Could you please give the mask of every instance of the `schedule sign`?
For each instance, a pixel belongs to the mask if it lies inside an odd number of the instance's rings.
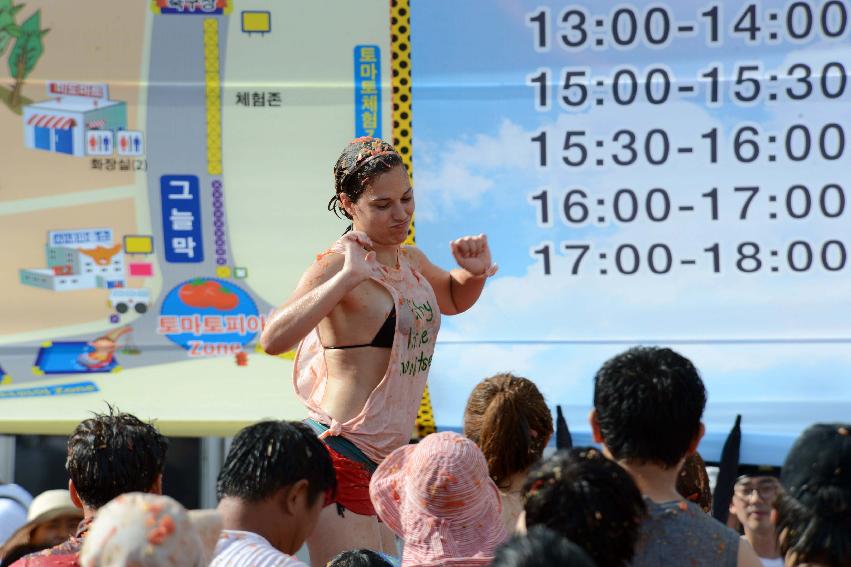
[[[412,11],[412,55],[418,244],[445,263],[451,262],[447,242],[464,234],[487,233],[500,270],[473,311],[445,322],[434,370],[450,387],[431,386],[436,406],[460,417],[464,402],[453,395],[459,381],[470,387],[491,372],[512,369],[542,383],[550,403],[590,407],[593,373],[606,358],[634,344],[665,344],[692,358],[702,371],[709,393],[708,423],[726,432],[735,413],[743,413],[745,429],[772,431],[823,418],[843,406],[851,416],[851,287],[851,167],[851,21],[847,1],[614,3],[587,1],[534,3],[436,2]],[[440,16],[439,6],[453,14],[453,25]]]

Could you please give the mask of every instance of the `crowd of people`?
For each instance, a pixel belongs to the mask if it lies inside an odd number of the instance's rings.
[[[359,542],[328,559],[313,560],[313,565],[346,566],[613,566],[703,565],[720,566],[798,565],[840,567],[851,565],[851,424],[816,424],[805,430],[789,452],[778,479],[772,470],[745,467],[735,484],[729,511],[738,531],[718,522],[703,506],[706,469],[694,457],[703,432],[701,420],[706,398],[703,382],[692,362],[668,348],[634,347],[604,363],[594,378],[593,409],[588,420],[598,447],[575,447],[544,454],[553,434],[553,417],[533,381],[506,373],[488,378],[473,389],[465,409],[463,434],[443,431],[394,449],[369,478],[369,497],[378,521],[392,532],[392,552]],[[234,437],[217,481],[218,508],[190,511],[162,493],[167,441],[155,426],[114,409],[81,422],[67,440],[68,491],[50,490],[29,503],[12,502],[28,512],[27,520],[10,535],[0,551],[3,565],[18,567],[250,567],[304,567],[296,554],[321,526],[322,510],[335,510],[340,487],[331,453],[310,424],[265,420],[244,428]]]
[[[713,510],[708,476],[698,451],[707,392],[694,364],[671,349],[635,347],[605,362],[596,374],[590,424],[597,447],[576,447],[545,456],[555,429],[550,408],[532,380],[504,373],[487,379],[473,389],[463,415],[463,434],[445,431],[408,443],[434,354],[441,318],[471,309],[496,269],[485,234],[461,237],[448,244],[457,267],[447,271],[433,264],[421,250],[405,244],[415,209],[413,188],[402,157],[385,141],[367,136],[351,141],[333,166],[334,192],[327,208],[352,224],[307,270],[290,297],[270,315],[258,342],[273,356],[295,349],[292,386],[308,412],[305,422],[262,421],[236,434],[217,481],[218,509],[190,512],[162,493],[166,440],[152,424],[113,410],[83,421],[68,438],[68,492],[42,495],[31,504],[13,487],[0,487],[0,505],[26,522],[1,549],[3,565],[18,567],[294,567],[304,565],[295,555],[306,543],[313,566],[532,566],[545,565],[758,567],[765,564],[851,567],[851,425],[821,424],[806,430],[789,453],[780,478],[752,473],[739,477],[726,510]],[[716,519],[728,514],[742,534]],[[82,517],[73,534],[66,530]]]

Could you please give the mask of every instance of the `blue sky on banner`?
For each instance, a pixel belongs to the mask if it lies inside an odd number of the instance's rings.
[[[613,224],[572,228],[556,218],[551,228],[539,228],[529,196],[545,186],[556,192],[577,186],[607,193],[626,186],[643,193],[654,187],[666,187],[675,200],[687,194],[696,205],[706,190],[754,184],[780,191],[799,181],[811,187],[848,180],[846,162],[739,164],[721,141],[718,164],[710,167],[700,146],[700,134],[718,126],[725,140],[738,125],[753,123],[764,132],[781,132],[796,122],[816,127],[851,115],[851,103],[812,97],[803,102],[736,106],[727,100],[719,108],[706,108],[703,94],[657,106],[638,103],[620,107],[608,100],[604,111],[564,112],[556,103],[549,112],[536,112],[526,77],[541,68],[589,67],[593,76],[611,74],[612,68],[630,64],[639,70],[664,64],[677,80],[694,82],[712,61],[722,64],[728,76],[734,64],[759,61],[765,69],[782,71],[798,61],[820,66],[829,61],[851,62],[851,46],[817,40],[800,45],[750,46],[727,36],[722,47],[706,48],[702,37],[678,40],[668,48],[568,52],[554,44],[550,52],[536,53],[525,15],[539,5],[550,5],[554,15],[566,4],[513,2],[433,0],[412,5],[413,120],[418,244],[440,265],[453,265],[447,243],[460,235],[486,232],[501,268],[477,306],[467,314],[445,319],[432,371],[432,392],[438,424],[458,425],[465,398],[457,393],[495,371],[512,370],[536,379],[552,403],[591,405],[591,377],[602,361],[626,346],[605,341],[683,341],[673,346],[693,359],[704,373],[712,403],[740,404],[744,411],[755,401],[851,402],[851,353],[846,345],[806,341],[814,339],[851,337],[851,320],[836,314],[851,309],[851,296],[839,281],[848,277],[817,271],[794,275],[744,274],[728,269],[721,276],[698,270],[663,276],[644,275],[596,277],[545,276],[529,249],[543,241],[587,241],[604,250],[628,241],[643,250],[656,241],[696,254],[715,241],[727,248],[751,239],[778,248],[797,238],[815,243],[847,236],[841,222],[803,221],[768,224],[768,204],[754,205],[753,214],[764,221],[738,221],[739,201],[722,201],[720,221]],[[662,127],[673,140],[693,141],[695,156],[658,166],[569,170],[560,164],[558,134],[568,130],[588,130],[590,139],[607,139],[621,127],[640,132]],[[551,131],[550,168],[536,168],[537,147],[528,140],[544,127]],[[695,21],[707,2],[694,0],[667,4],[676,19]],[[575,1],[595,15],[610,15],[594,1]],[[728,26],[741,3],[727,2],[722,6]],[[605,344],[569,345],[547,341],[599,340]],[[554,257],[554,272],[570,269]],[[754,339],[791,342],[750,343]],[[456,344],[473,339],[483,344]]]

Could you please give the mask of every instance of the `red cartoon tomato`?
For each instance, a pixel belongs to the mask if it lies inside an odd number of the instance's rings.
[[[215,281],[198,278],[186,283],[179,288],[178,293],[179,299],[187,306],[199,308],[213,308],[222,311],[229,311],[235,309],[239,304],[239,298],[236,293]]]
[[[236,293],[222,286],[220,286],[214,297],[212,306],[217,309],[224,311],[229,311],[236,308],[239,304],[239,299]]]

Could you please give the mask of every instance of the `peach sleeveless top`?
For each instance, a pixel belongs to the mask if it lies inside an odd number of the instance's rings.
[[[295,392],[309,410],[309,417],[330,427],[321,437],[342,436],[349,440],[370,459],[378,464],[392,451],[409,442],[431,364],[441,317],[434,291],[426,278],[412,267],[403,250],[399,255],[398,269],[392,269],[375,262],[371,279],[384,287],[392,295],[396,310],[396,327],[387,370],[358,415],[342,424],[327,414],[319,407],[324,395],[328,376],[325,354],[317,329],[313,329],[301,342],[296,353],[293,376]]]

